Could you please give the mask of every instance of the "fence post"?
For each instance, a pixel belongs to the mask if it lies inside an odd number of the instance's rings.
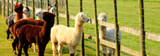
[[[7,0],[7,18],[9,15],[9,0]]]
[[[33,16],[32,14],[33,19],[35,19],[35,3],[34,2],[36,1],[32,0],[32,10],[33,8],[32,12]]]
[[[66,19],[67,23],[68,28],[69,26],[69,15],[68,4],[68,0],[66,0],[66,13],[67,21]]]
[[[81,48],[82,52],[81,50],[81,56],[85,56],[85,52],[84,43],[84,32],[82,32],[82,37],[81,44]],[[80,12],[84,11],[83,10],[82,5],[82,0],[80,0]]]
[[[27,7],[28,5],[28,0],[25,0],[26,4]]]
[[[42,0],[40,0],[40,7],[42,11]]]
[[[140,33],[140,47],[141,51],[140,49],[141,55],[142,56],[146,56],[145,45],[145,34],[144,21],[144,9],[143,0],[139,0],[139,19]]]
[[[47,8],[49,12],[49,0],[47,0],[47,5],[48,7]]]
[[[58,7],[58,0],[55,0],[56,4],[55,2],[56,10],[56,23],[58,26],[59,22],[59,18]]]
[[[21,4],[23,4],[23,0],[21,0]]]
[[[2,1],[0,1],[0,7],[1,5],[0,10],[0,15],[2,15]]]
[[[18,0],[16,0],[16,3],[18,3]]]
[[[118,35],[119,35],[118,32],[119,30],[118,21],[117,8],[117,1],[115,0],[113,0],[114,9],[114,13],[115,19],[114,17],[115,30],[115,37],[116,49],[116,56],[120,56],[120,41]]]
[[[96,36],[96,56],[99,56],[99,37],[98,26],[97,13],[97,9],[96,0],[94,0],[94,13],[95,17],[94,15],[95,21],[95,29],[96,27],[95,31],[96,33],[95,32]]]
[[[11,13],[13,13],[13,0],[11,0]]]
[[[3,0],[3,8],[2,13],[3,11],[2,15],[3,13],[3,18],[5,18],[5,0]]]

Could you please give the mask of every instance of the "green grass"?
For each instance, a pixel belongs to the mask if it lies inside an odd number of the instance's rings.
[[[121,25],[137,29],[139,29],[139,7],[138,0],[119,0],[117,1],[118,13],[118,17],[119,25]],[[160,0],[144,0],[144,7],[145,11],[144,9],[145,15],[144,14],[145,18],[145,30],[148,32],[156,34],[160,34],[160,29],[159,24],[160,26],[159,20],[160,22],[160,15],[159,17],[160,13],[159,12],[160,6],[156,6],[159,5],[160,5]],[[107,22],[112,23],[114,23],[114,16],[113,1],[111,0],[97,0],[97,7],[98,11],[97,9],[98,14],[102,12],[106,13],[109,19],[108,18]],[[83,1],[83,11],[88,17],[93,19],[94,17],[93,2],[93,0],[87,0]],[[69,11],[70,15],[76,15],[79,11],[79,1],[71,0],[69,0]]]
[[[5,23],[5,19],[4,19],[0,17],[0,35],[1,33],[0,38],[1,36],[0,43],[0,56],[14,56],[12,55],[17,56],[13,54],[12,51],[12,47],[11,45],[13,40],[9,40],[9,42],[6,38],[6,33],[7,25]],[[140,50],[139,45],[140,45],[139,42],[139,37],[137,36],[132,35],[128,33],[122,32],[122,39],[121,43],[122,45],[132,49],[138,51]],[[159,45],[160,42],[149,40],[147,38],[146,43],[146,47],[147,55],[153,55],[155,56],[160,55],[159,52],[160,54],[160,47],[159,49],[160,45],[159,47],[160,43]],[[96,42],[85,38],[85,55],[88,56],[96,56],[95,51],[96,53]],[[90,35],[95,36],[94,25],[92,24],[85,23],[84,26],[84,33]],[[51,42],[49,42],[46,48],[45,52],[45,56],[52,56],[52,51]],[[63,56],[69,56],[68,48],[69,47],[65,46],[63,48]],[[79,45],[76,51],[76,56],[80,56],[81,50],[80,45]],[[32,48],[30,49],[29,50],[29,55],[32,56],[38,55],[38,54],[33,52]],[[66,20],[65,22],[66,19],[60,17],[60,24],[67,25],[65,24]],[[124,52],[121,52],[121,56],[133,56]],[[74,27],[74,20],[70,20],[70,27]],[[101,50],[100,53],[102,56]],[[23,54],[22,54],[23,56],[25,55]],[[58,53],[57,54],[58,56]]]

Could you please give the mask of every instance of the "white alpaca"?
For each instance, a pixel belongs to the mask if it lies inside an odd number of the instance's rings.
[[[25,19],[30,17],[30,9],[28,7],[24,7],[26,8],[23,8],[23,18]]]
[[[35,20],[43,20],[42,13],[46,11],[45,10],[37,9],[36,12],[37,19]],[[55,6],[49,6],[49,12],[54,13],[55,13]]]
[[[115,42],[115,34],[114,36],[115,29],[111,29],[107,28],[106,30],[106,26],[102,25],[100,25],[99,37],[100,39],[104,39],[112,42]],[[107,18],[108,19],[106,14],[104,13],[100,13],[98,17],[98,20],[101,21],[106,22]],[[115,50],[116,49],[108,47],[108,56],[114,56]],[[106,56],[107,52],[106,50],[106,46],[105,45],[101,45],[102,49],[103,56]],[[118,31],[119,36],[118,36],[121,42],[121,31]]]
[[[36,10],[36,15],[37,19],[35,20],[43,20],[43,17],[42,16],[43,10],[39,9]]]
[[[58,50],[59,56],[62,56],[62,51],[63,45],[67,45],[69,49],[69,52],[71,56],[74,56],[76,49],[76,48],[81,41],[82,37],[83,27],[83,23],[90,21],[89,20],[86,15],[81,12],[82,13],[78,13],[75,18],[75,27],[73,28],[61,25],[58,25],[51,28],[51,40],[52,44],[53,56],[56,56],[56,50],[58,45]]]

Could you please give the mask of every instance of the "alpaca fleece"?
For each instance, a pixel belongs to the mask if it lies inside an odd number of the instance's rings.
[[[51,40],[52,44],[53,56],[56,56],[56,49],[58,45],[58,50],[59,56],[62,56],[62,51],[63,45],[67,45],[69,48],[69,52],[71,56],[74,55],[76,48],[80,42],[82,38],[83,27],[83,23],[90,21],[89,20],[87,17],[87,16],[82,13],[78,13],[76,16],[75,21],[75,27],[73,28],[61,25],[59,25],[52,27],[51,32]]]
[[[23,45],[24,47],[24,51],[26,56],[28,56],[28,51],[27,53],[28,47],[28,45],[31,43],[36,43],[39,49],[38,50],[38,55],[40,56],[44,56],[44,51],[46,46],[50,39],[50,30],[51,28],[54,24],[54,20],[55,14],[47,12],[44,12],[43,15],[44,20],[43,24],[43,26],[39,26],[43,23],[39,22],[39,21],[43,21],[43,20],[21,20],[16,23],[15,24],[12,28],[9,29],[12,30],[12,34],[16,36],[18,40],[19,44],[18,49],[19,52],[18,53],[19,56],[21,56],[21,52]],[[40,25],[38,25],[39,23]],[[22,23],[19,23],[20,22]]]
[[[106,28],[106,26],[102,25],[100,25],[99,38],[102,39],[107,40],[113,42],[115,42],[115,34],[114,36],[115,29]],[[107,18],[108,19],[106,14],[104,13],[100,13],[98,17],[98,20],[104,22],[106,22]],[[108,56],[114,56],[115,50],[116,49],[112,48],[108,47],[108,53],[109,51]],[[107,52],[106,50],[106,46],[101,44],[103,56],[106,56]],[[119,33],[118,38],[120,39],[119,42],[121,39],[121,31],[118,31],[118,35]]]

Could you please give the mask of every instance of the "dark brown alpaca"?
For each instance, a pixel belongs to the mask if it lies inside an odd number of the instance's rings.
[[[51,28],[54,24],[54,22],[55,14],[50,13],[48,12],[44,12],[43,14],[43,18],[45,22],[44,21],[43,26],[39,26],[35,24],[39,21],[37,20],[21,20],[14,24],[13,27],[10,28],[12,34],[18,38],[16,39],[20,41],[17,42],[19,42],[18,51],[18,56],[21,56],[21,52],[23,46],[25,54],[27,56],[28,56],[28,51],[27,53],[28,49],[28,45],[32,43],[36,43],[38,47],[38,55],[40,56],[44,56],[44,54],[45,48],[50,39],[50,32]],[[22,21],[24,22],[21,22]],[[29,23],[30,22],[32,23]]]
[[[21,20],[17,21],[14,25],[10,27],[10,30],[12,34],[15,38],[12,44],[13,52],[15,55],[16,53],[16,46],[18,45],[18,41],[19,41],[16,35],[17,31],[16,33],[16,29],[17,29],[24,25],[29,24],[35,25],[44,26],[42,25],[46,22],[42,20],[29,20],[29,21],[26,19]]]

